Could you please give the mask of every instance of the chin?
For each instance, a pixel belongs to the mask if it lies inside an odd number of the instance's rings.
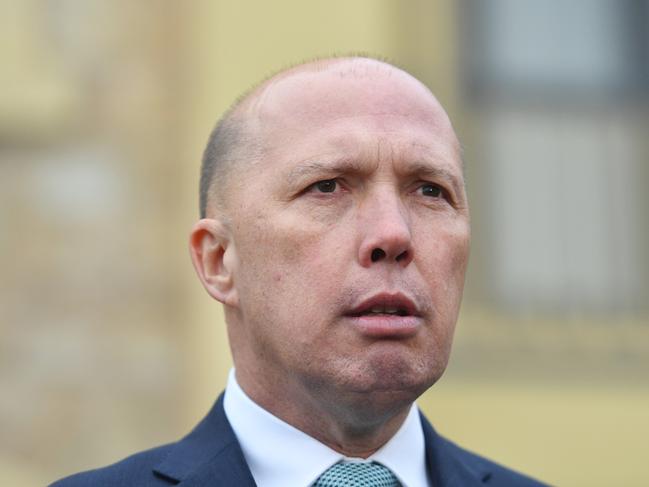
[[[384,353],[379,355],[372,356],[370,360],[358,365],[354,373],[348,374],[343,378],[343,383],[340,392],[345,393],[357,408],[387,412],[407,406],[413,402],[440,378],[446,368],[446,359],[439,363],[416,360],[411,357],[396,353]]]

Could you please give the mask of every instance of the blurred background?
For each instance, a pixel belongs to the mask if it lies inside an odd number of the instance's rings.
[[[0,17],[0,237],[0,485],[43,485],[71,472],[112,463],[137,450],[180,438],[204,415],[224,385],[230,361],[220,306],[209,298],[194,275],[187,252],[187,235],[197,216],[198,169],[203,147],[215,121],[238,94],[275,70],[305,59],[336,53],[363,52],[386,57],[426,82],[447,109],[463,144],[473,216],[473,253],[453,356],[446,375],[419,403],[440,432],[480,453],[556,485],[649,485],[649,195],[649,2],[645,0],[464,0],[164,1],[1,0]]]

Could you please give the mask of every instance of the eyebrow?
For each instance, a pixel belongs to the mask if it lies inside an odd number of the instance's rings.
[[[289,183],[293,183],[309,176],[316,174],[328,174],[335,173],[358,174],[368,172],[368,168],[364,165],[353,159],[344,158],[331,160],[327,163],[327,157],[316,160],[305,161],[295,167],[288,173],[286,177]]]
[[[317,160],[310,160],[296,166],[288,173],[286,177],[289,184],[294,184],[302,179],[314,175],[325,175],[342,173],[347,174],[362,174],[372,171],[366,164],[359,163],[357,160],[345,158],[331,160],[330,162],[324,162],[327,158],[321,158]],[[454,192],[460,197],[464,186],[464,181],[451,171],[442,167],[436,167],[430,164],[422,162],[407,163],[404,168],[398,172],[408,175],[420,175],[443,181],[453,188]]]

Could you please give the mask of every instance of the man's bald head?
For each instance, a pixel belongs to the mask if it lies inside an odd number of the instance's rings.
[[[210,209],[226,209],[227,193],[231,188],[231,179],[234,168],[252,163],[260,160],[266,152],[267,144],[260,136],[259,110],[275,87],[283,81],[294,77],[296,85],[309,83],[313,76],[317,76],[321,73],[333,74],[335,80],[340,80],[341,84],[350,79],[363,81],[381,78],[400,78],[418,86],[436,104],[444,119],[444,125],[451,126],[443,109],[429,90],[419,81],[404,71],[386,62],[371,57],[334,57],[311,61],[288,68],[264,80],[237,100],[217,123],[209,138],[202,160],[200,183],[200,212],[201,218],[209,217]],[[326,108],[327,100],[321,100],[322,106]],[[452,136],[455,140],[455,135],[451,128]]]
[[[470,220],[457,139],[447,115],[427,88],[409,74],[386,63],[366,58],[339,58],[312,62],[281,72],[261,84],[230,110],[216,131],[207,152],[204,185],[207,218],[197,221],[189,239],[193,262],[208,293],[225,305],[225,319],[238,381],[254,401],[301,430],[331,445],[343,445],[345,437],[369,431],[376,448],[394,433],[416,397],[441,377],[448,360],[461,297],[470,244]],[[231,147],[218,147],[225,140]]]

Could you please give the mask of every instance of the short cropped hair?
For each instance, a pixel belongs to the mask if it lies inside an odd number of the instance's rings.
[[[246,157],[246,146],[250,143],[251,135],[248,130],[243,116],[235,112],[239,104],[235,103],[219,120],[209,136],[208,142],[203,154],[200,177],[199,196],[199,203],[200,217],[204,219],[207,215],[207,208],[210,201],[210,196],[214,196],[222,203],[224,197],[223,193],[227,185],[227,180],[230,167],[239,159]],[[212,186],[216,181],[219,185],[215,195]]]

